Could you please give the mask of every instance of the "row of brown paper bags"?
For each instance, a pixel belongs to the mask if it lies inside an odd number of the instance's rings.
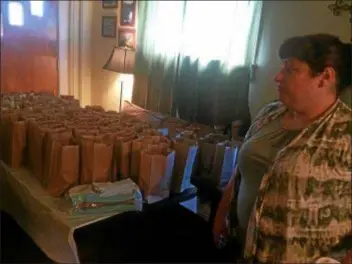
[[[25,93],[19,92],[21,93],[6,93],[2,94],[1,101],[1,109],[18,109],[30,107],[34,106],[37,107],[41,105],[47,108],[56,107],[79,107],[79,101],[75,99],[71,96],[66,96],[62,95],[58,97],[49,94],[41,93]]]
[[[88,183],[94,180],[98,181],[115,180],[117,171],[122,179],[130,176],[141,185],[146,184],[138,181],[138,173],[139,155],[135,150],[143,147],[138,147],[139,141],[132,142],[136,135],[121,135],[113,151],[113,146],[105,141],[109,138],[83,136],[80,142],[73,142],[67,133],[48,135],[44,138],[44,131],[37,131],[37,135],[33,135],[33,129],[28,129],[29,138],[33,138],[32,143],[28,142],[29,149],[32,154],[27,156],[32,157],[30,166],[38,178],[49,191],[55,196],[59,195],[69,186],[78,182],[74,175],[80,166],[80,183]],[[227,174],[231,176],[236,148],[226,143],[215,144],[224,139],[222,136],[209,134],[209,136],[199,139],[200,147],[198,172],[202,175],[206,172],[210,172],[217,184],[221,184],[221,180],[227,182]],[[192,171],[197,150],[196,141],[185,138],[183,143],[178,139],[172,146],[176,153],[175,166],[171,163],[170,156],[175,155],[171,152],[165,160],[169,165],[165,166],[166,180],[170,178],[166,173],[174,166],[174,175],[171,187],[172,192],[182,191],[187,188]],[[13,135],[11,140],[5,140],[5,143],[10,143],[21,147],[14,147],[10,158],[13,165],[21,165],[20,154],[26,144],[26,127],[23,121],[13,122],[9,135]],[[159,157],[151,160],[153,168],[160,163],[163,155],[155,155]],[[155,183],[154,178],[142,177],[149,180],[149,185],[153,190]],[[48,165],[50,169],[43,169],[43,164],[50,164],[50,158],[55,161],[52,166]],[[115,155],[116,163],[112,162],[111,167],[109,162],[111,155]],[[44,144],[47,154],[40,151]],[[64,179],[52,175],[65,175]],[[79,165],[73,161],[76,159],[81,160]],[[139,136],[148,135],[148,133],[143,133]],[[42,172],[48,175],[43,177]],[[158,145],[157,141],[152,144]],[[61,164],[66,164],[63,168]],[[131,175],[129,171],[131,167]]]
[[[178,192],[188,187],[197,148],[194,141],[178,139],[172,143],[164,137],[158,136],[150,136],[151,130],[141,133],[142,139],[136,139],[135,134],[121,134],[112,145],[111,138],[102,135],[98,136],[84,135],[73,138],[70,132],[61,127],[56,128],[50,127],[46,130],[35,125],[31,122],[26,123],[22,121],[8,119],[2,123],[1,135],[2,143],[6,143],[2,149],[3,157],[4,161],[16,167],[22,164],[24,149],[28,150],[25,157],[30,168],[46,190],[53,196],[60,196],[68,189],[77,184],[83,184],[93,182],[112,181],[117,180],[116,175],[119,174],[119,179],[130,177],[141,186],[146,195],[156,195],[163,196],[168,195],[169,191]],[[28,133],[28,142],[26,135]]]

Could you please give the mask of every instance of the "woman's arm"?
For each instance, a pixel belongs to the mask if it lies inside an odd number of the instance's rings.
[[[352,264],[352,230],[348,235],[343,238],[337,246],[332,249],[331,253],[326,256],[328,257],[320,257],[315,263],[319,264],[320,263],[335,263],[348,264]]]
[[[238,167],[236,166],[235,172],[229,181],[227,185],[224,190],[223,195],[219,203],[216,213],[213,226],[213,230],[214,242],[218,245],[222,234],[226,234],[226,236],[229,232],[229,229],[227,221],[227,217],[228,217],[231,205],[231,202],[233,198],[237,184],[234,183],[238,182],[235,180],[239,177]]]

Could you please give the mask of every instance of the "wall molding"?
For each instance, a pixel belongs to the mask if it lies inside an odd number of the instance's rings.
[[[72,95],[81,101],[82,106],[91,104],[91,37],[92,15],[92,1],[59,1],[59,64],[59,94],[65,94]]]

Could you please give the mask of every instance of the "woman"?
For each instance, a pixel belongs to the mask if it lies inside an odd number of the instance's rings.
[[[324,34],[317,34],[290,38],[280,46],[279,55],[282,61],[281,69],[275,78],[277,85],[279,100],[265,107],[261,111],[248,131],[239,154],[238,169],[230,183],[219,206],[213,230],[216,242],[226,227],[225,218],[229,212],[230,235],[242,241],[245,258],[263,263],[305,263],[319,261],[323,256],[341,260],[332,250],[343,239],[351,233],[351,135],[352,113],[351,108],[338,99],[340,92],[351,84],[351,45],[342,43],[337,37]]]
[[[283,61],[281,69],[275,78],[278,85],[279,101],[264,107],[252,124],[246,136],[239,155],[238,169],[225,190],[217,211],[213,233],[217,245],[222,233],[230,234],[227,245],[222,250],[216,251],[212,239],[211,228],[197,217],[193,218],[179,207],[162,209],[151,212],[128,212],[110,220],[108,236],[104,232],[103,242],[98,244],[102,247],[100,261],[116,262],[117,260],[126,261],[220,261],[221,257],[228,253],[233,261],[244,253],[246,260],[264,263],[303,263],[319,261],[323,257],[341,259],[332,250],[351,230],[351,136],[347,129],[352,121],[352,110],[338,99],[338,93],[351,83],[351,48],[334,36],[320,34],[291,38],[284,42],[278,53]]]

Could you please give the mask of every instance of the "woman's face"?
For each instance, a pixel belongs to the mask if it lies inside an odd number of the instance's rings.
[[[280,70],[275,77],[275,81],[277,84],[279,99],[284,104],[289,108],[296,111],[304,110],[319,95],[319,89],[318,89],[321,78],[320,76],[313,76],[310,68],[307,63],[294,58],[283,60],[282,65]]]

